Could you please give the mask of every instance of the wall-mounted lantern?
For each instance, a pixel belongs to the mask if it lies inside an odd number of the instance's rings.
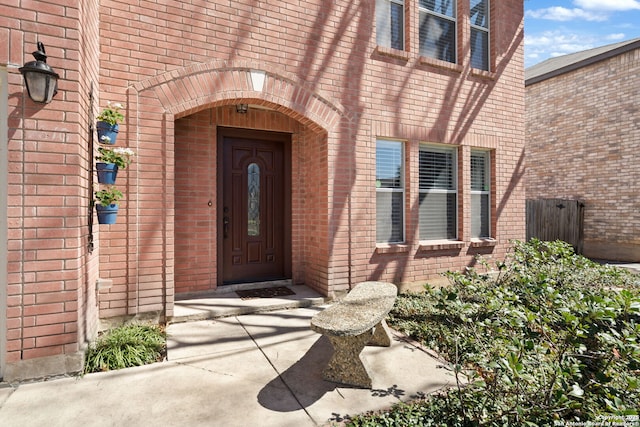
[[[43,43],[37,42],[38,50],[32,53],[36,61],[28,62],[22,67],[18,69],[24,77],[29,97],[35,102],[42,103],[49,103],[57,92],[57,85],[59,76],[46,62],[47,57]]]
[[[248,104],[238,104],[237,103],[236,108],[237,113],[244,114],[246,114],[248,110]]]

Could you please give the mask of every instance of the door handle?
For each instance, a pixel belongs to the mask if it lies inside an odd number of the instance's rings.
[[[228,236],[228,232],[230,220],[228,216],[224,216],[223,219],[223,234],[224,238],[227,238]]]

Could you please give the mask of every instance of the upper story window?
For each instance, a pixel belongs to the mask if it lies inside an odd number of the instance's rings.
[[[489,71],[490,54],[489,49],[489,0],[470,0],[470,12],[471,34],[470,47],[471,45],[471,66],[474,68]]]
[[[471,238],[486,238],[491,237],[490,220],[490,195],[491,185],[490,152],[485,150],[471,150]]]
[[[419,47],[420,55],[453,63],[457,63],[456,44],[456,4],[455,0],[419,0],[419,17],[420,21],[419,34]]]
[[[399,141],[385,140],[379,139],[376,144],[376,243],[400,243],[404,241],[404,144]]]
[[[404,50],[404,0],[376,0],[376,41],[379,46],[387,47],[400,50]]]
[[[457,239],[457,151],[455,147],[447,147],[427,145],[421,145],[419,151],[419,240],[438,240],[442,239],[453,240]]]

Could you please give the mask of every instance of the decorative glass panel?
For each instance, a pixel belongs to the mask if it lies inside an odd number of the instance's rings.
[[[259,236],[260,232],[260,169],[258,165],[252,162],[248,167],[248,228],[247,226],[249,236]]]

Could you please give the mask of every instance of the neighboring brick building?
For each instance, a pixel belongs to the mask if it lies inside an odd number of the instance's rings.
[[[586,257],[624,261],[640,261],[640,203],[636,186],[640,179],[640,154],[640,38],[547,60],[526,70],[526,142],[527,162],[526,189],[527,199],[578,199],[584,202],[584,236],[583,253]]]
[[[103,319],[136,317],[171,319],[175,294],[213,291],[227,283],[284,279],[309,286],[328,296],[345,291],[357,282],[370,279],[409,284],[438,278],[442,271],[474,265],[476,254],[504,255],[511,239],[524,239],[524,169],[523,0],[481,0],[425,3],[417,0],[337,1],[182,1],[36,0],[28,2],[11,1],[0,7],[0,143],[9,150],[0,150],[0,205],[9,207],[0,213],[0,257],[9,260],[0,270],[0,373],[7,381],[79,370],[85,345],[94,337]],[[95,188],[93,119],[109,100],[126,105],[117,145],[137,151],[135,162],[118,176],[117,186],[125,193],[116,225],[98,225],[90,201]],[[59,92],[50,104],[35,104],[28,97],[18,68],[29,60],[38,40],[46,45],[49,65],[60,74]]]

